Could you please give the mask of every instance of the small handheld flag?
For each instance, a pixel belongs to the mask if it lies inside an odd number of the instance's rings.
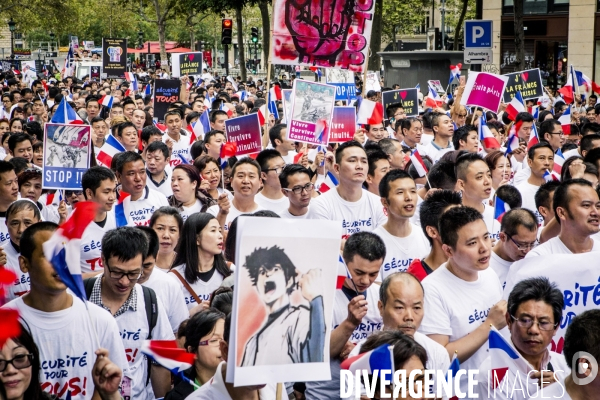
[[[349,357],[341,363],[341,368],[352,372],[361,371],[366,371],[370,376],[376,370],[383,370],[394,371],[393,352],[393,346],[388,345],[386,344],[368,352],[363,353],[353,357]]]
[[[494,217],[495,221],[496,220],[501,223],[502,218],[506,212],[510,211],[510,206],[506,203],[499,197],[496,194],[495,198]]]
[[[322,194],[325,193],[331,189],[338,186],[339,182],[336,177],[335,177],[331,171],[328,171],[325,177],[325,179],[321,184],[319,190]]]
[[[228,159],[235,156],[235,155],[237,151],[237,147],[236,143],[231,142],[227,142],[222,144],[220,152],[221,166],[224,169],[227,165]]]

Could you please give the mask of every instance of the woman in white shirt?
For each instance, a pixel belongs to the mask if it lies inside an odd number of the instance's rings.
[[[493,192],[497,190],[499,186],[510,182],[512,177],[512,170],[510,161],[501,151],[497,150],[491,152],[486,155],[484,159],[488,166],[491,172],[492,176],[492,184]],[[493,194],[490,196],[493,197]]]
[[[175,247],[177,246],[183,226],[183,220],[177,209],[172,207],[161,207],[154,212],[150,220],[150,227],[155,230],[159,238],[159,251],[156,260],[156,266],[163,270],[168,270],[172,267],[175,256]]]
[[[207,208],[217,203],[208,196],[204,191],[200,189],[200,175],[198,171],[193,165],[185,164],[180,164],[174,168],[171,177],[171,187],[174,195],[168,198],[170,205],[178,209],[184,221],[192,214],[201,212],[205,212]]]
[[[202,181],[201,182],[201,188],[205,190],[213,199],[217,200],[222,193],[226,193],[228,196],[230,201],[232,201],[233,197],[232,193],[228,190],[223,188],[222,178],[223,174],[222,169],[217,160],[207,155],[199,156],[194,162],[194,165],[200,173]]]
[[[189,216],[184,224],[182,233],[176,250],[177,254],[173,263],[174,267],[169,271],[175,274],[180,282],[186,304],[192,315],[208,307],[209,301],[213,292],[220,286],[224,278],[230,275],[231,271],[222,254],[224,246],[224,239],[221,226],[213,215],[206,213],[196,213]]]

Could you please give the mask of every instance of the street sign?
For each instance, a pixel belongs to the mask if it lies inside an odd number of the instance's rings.
[[[464,53],[464,64],[493,64],[493,49],[469,49],[465,48]]]
[[[493,21],[489,20],[465,20],[464,37],[465,41],[464,45],[465,49],[470,48],[492,48],[492,43]]]

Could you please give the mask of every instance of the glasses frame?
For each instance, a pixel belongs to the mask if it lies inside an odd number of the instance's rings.
[[[34,357],[33,353],[27,353],[29,354],[24,354],[18,355],[9,360],[0,360],[0,363],[4,362],[5,364],[4,368],[0,368],[0,373],[2,373],[5,371],[9,364],[11,364],[14,368],[19,370],[27,368],[31,366],[32,365],[32,361]],[[28,365],[18,367],[14,364],[15,359],[22,356],[26,356],[26,358],[28,361]]]
[[[506,235],[515,245],[519,251],[524,251],[531,250],[537,246],[539,245],[539,241],[537,239],[532,243],[525,246],[525,248],[523,248],[522,244],[517,243],[512,237],[511,235],[506,234]]]
[[[282,189],[288,192],[292,192],[297,195],[301,194],[303,190],[304,191],[308,192],[306,193],[311,193],[315,188],[315,184],[311,182],[301,187],[296,187],[291,189],[287,188]]]
[[[519,327],[523,328],[528,329],[532,327],[535,322],[540,330],[540,331],[544,331],[546,332],[554,330],[558,326],[559,322],[552,324],[552,329],[543,329],[540,325],[540,321],[539,321],[535,319],[531,319],[531,325],[527,326],[522,325],[522,320],[521,320],[517,318],[512,315],[510,315],[512,319],[516,322]]]
[[[277,175],[281,174],[281,173],[283,170],[287,165],[287,164],[282,165],[284,166],[273,168],[266,169],[264,170],[268,173],[270,171],[275,171]],[[281,170],[278,172],[276,171]]]
[[[132,282],[136,282],[142,277],[143,273],[143,265],[140,272],[137,278],[133,278],[133,279],[128,276],[132,273],[114,272],[113,271],[108,264],[105,266],[109,273],[108,276],[112,279],[119,280],[126,276],[129,281]],[[120,275],[118,278],[112,275],[115,274]]]

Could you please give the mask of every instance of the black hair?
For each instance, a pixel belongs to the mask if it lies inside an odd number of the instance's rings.
[[[582,142],[584,137],[595,134],[599,134],[600,132],[600,124],[599,124],[595,122],[589,122],[584,124],[581,128],[580,132],[582,135]],[[581,141],[580,144],[581,146]]]
[[[141,230],[145,235],[147,239],[148,243],[148,248],[147,253],[143,255],[144,261],[148,257],[152,256],[152,257],[156,258],[158,254],[160,245],[158,236],[156,232],[151,227],[147,226],[137,226],[134,228]]]
[[[545,207],[550,210],[550,204],[551,196],[558,186],[560,186],[560,182],[552,180],[544,183],[539,188],[536,193],[534,198],[535,202],[536,210],[539,210],[540,207]]]
[[[379,189],[380,197],[387,199],[389,196],[390,187],[391,183],[399,179],[410,179],[414,181],[412,177],[408,173],[403,170],[397,169],[393,169],[386,174],[381,180],[379,185]]]
[[[225,250],[224,254],[226,259],[231,262],[236,263],[236,249],[237,227],[237,223],[240,217],[258,217],[281,218],[278,214],[268,210],[261,210],[254,213],[248,214],[242,214],[237,217],[229,224],[229,228],[225,244]]]
[[[571,217],[568,204],[570,200],[569,189],[570,187],[575,185],[586,186],[592,188],[591,183],[584,179],[580,178],[578,179],[572,179],[567,181],[561,182],[554,192],[553,199],[553,209],[555,216],[556,221],[560,224],[561,222],[559,217],[558,219],[557,208],[563,208],[569,217]]]
[[[308,169],[303,166],[299,164],[289,164],[283,169],[279,176],[280,184],[282,188],[287,188],[289,184],[288,178],[293,175],[297,174],[302,173],[306,174],[310,180],[311,173]]]
[[[538,136],[540,141],[547,141],[544,137],[546,133],[548,133],[553,130],[555,125],[562,125],[559,121],[554,119],[550,119],[550,120],[543,121],[539,126],[538,131]]]
[[[468,224],[481,220],[483,223],[483,217],[476,209],[465,206],[460,207],[454,207],[448,210],[441,215],[438,227],[442,243],[447,245],[454,249],[455,249],[458,241],[458,231]]]
[[[35,217],[39,222],[41,219],[41,214],[39,209],[35,203],[29,200],[17,200],[10,205],[6,211],[5,215],[6,223],[8,224],[11,216],[21,211],[28,210],[33,211]]]
[[[223,131],[219,130],[211,130],[205,134],[204,139],[204,143],[210,143],[210,139],[214,136],[220,134],[226,137],[225,133]]]
[[[123,132],[125,128],[132,127],[137,131],[137,129],[133,123],[128,121],[116,125],[118,126],[118,131],[116,132],[116,136],[119,137],[121,137]]]
[[[522,206],[522,198],[521,194],[518,189],[511,185],[502,185],[498,187],[495,193],[496,197],[501,199],[503,202],[508,204],[511,209],[518,208]]]
[[[211,123],[215,123],[219,115],[223,115],[227,117],[227,112],[218,109],[214,109],[209,113],[210,121]],[[219,107],[221,102],[221,100],[217,100],[213,101],[213,106],[216,101],[218,105],[217,107]]]
[[[148,125],[143,128],[141,134],[141,140],[144,142],[148,143],[150,139],[151,136],[163,136],[163,132],[160,131],[156,126],[152,125]]]
[[[379,291],[379,298],[384,308],[388,300],[388,289],[391,283],[396,280],[401,280],[405,282],[408,280],[413,280],[418,283],[424,294],[424,289],[421,283],[421,281],[412,274],[408,272],[397,272],[389,275],[384,279],[380,286]]]
[[[542,148],[546,148],[550,150],[554,157],[554,151],[553,149],[548,142],[541,142],[531,146],[528,150],[528,158],[529,160],[533,160],[535,156],[535,151]]]
[[[452,143],[457,151],[460,147],[460,141],[462,141],[466,143],[469,133],[473,131],[477,132],[477,128],[473,125],[464,125],[455,130],[452,139]]]
[[[195,283],[199,278],[200,273],[198,269],[199,261],[197,239],[198,236],[211,220],[216,219],[213,215],[206,213],[194,213],[187,218],[180,233],[180,237],[176,249],[176,256],[173,262],[173,266],[178,266],[185,263],[185,269],[184,273],[186,281],[190,283]],[[213,266],[224,278],[230,275],[231,271],[228,266],[222,254],[216,254],[214,258]]]
[[[564,303],[563,294],[561,290],[557,288],[556,284],[549,281],[547,277],[536,277],[523,280],[516,284],[510,293],[508,299],[507,310],[510,315],[515,317],[519,306],[523,303],[532,300],[539,302],[544,302],[552,307],[554,323],[558,325],[562,318]]]
[[[517,235],[518,227],[522,226],[529,231],[532,232],[536,230],[538,226],[537,218],[531,210],[523,208],[516,208],[509,211],[503,215],[501,223],[500,231],[505,233],[509,236],[513,236]]]
[[[17,133],[12,135],[11,135],[8,140],[8,146],[10,151],[13,152],[17,144],[26,141],[30,141],[28,142],[32,143],[32,139],[31,138],[28,134],[24,133]]]
[[[379,148],[380,149],[368,152],[368,175],[373,176],[374,176],[377,162],[383,160],[388,161],[389,165],[388,156],[384,151]],[[365,185],[369,185],[366,182],[365,180]]]
[[[133,151],[128,151],[120,153],[118,159],[116,163],[116,170],[120,175],[123,171],[123,169],[124,165],[131,162],[144,161],[143,157],[138,153]]]
[[[487,168],[487,164],[484,160],[482,156],[476,153],[464,153],[459,156],[456,161],[455,168],[455,172],[457,179],[462,179],[460,180],[466,181],[467,177],[467,171],[470,165],[478,161],[480,161],[484,163]]]
[[[276,158],[282,158],[281,154],[278,151],[274,149],[267,149],[263,150],[258,154],[256,158],[256,162],[260,165],[260,170],[264,172],[266,172],[269,167],[269,161]]]
[[[21,236],[20,243],[21,256],[30,261],[31,261],[32,255],[35,250],[35,246],[34,237],[38,232],[43,231],[53,232],[58,228],[58,224],[48,221],[42,221],[29,226],[25,229]]]
[[[217,323],[221,319],[225,320],[226,314],[214,308],[210,308],[201,311],[195,314],[188,320],[185,331],[185,350],[191,353],[196,353],[199,346],[200,339],[209,334],[214,330]],[[191,347],[191,351],[187,349]]]
[[[257,170],[259,176],[259,178],[262,170],[258,162],[250,157],[246,157],[246,158],[239,159],[232,167],[231,176],[233,178],[238,167],[245,164],[249,164],[255,167]]]
[[[533,117],[530,113],[526,112],[519,112],[515,118],[515,124],[519,122],[534,122],[534,118]]]
[[[569,324],[564,339],[563,353],[566,359],[567,365],[572,365],[575,357],[579,352],[587,352],[596,360],[600,359],[600,309],[592,309],[584,312],[576,316]],[[587,358],[582,355],[578,358]]]
[[[428,178],[429,184],[431,184],[431,188],[437,188],[442,189],[453,190],[455,186],[457,181],[455,172],[454,163],[448,160],[440,160],[431,167],[427,176]]]
[[[276,145],[275,140],[281,140],[281,132],[282,130],[287,128],[287,124],[281,124],[281,123],[273,126],[269,131],[269,137],[271,144],[276,149]]]
[[[163,120],[166,122],[167,117],[170,116],[176,116],[182,119],[182,114],[180,110],[168,110],[164,115]]]
[[[343,250],[343,258],[346,263],[351,262],[354,258],[355,254],[368,261],[385,260],[386,250],[385,245],[382,239],[377,235],[370,232],[363,232],[365,231],[352,234],[347,240]]]
[[[39,349],[32,334],[29,332],[28,327],[26,327],[19,321],[20,331],[18,336],[10,338],[17,344],[24,347],[31,356],[31,379],[27,388],[23,394],[23,399],[44,399],[44,393],[41,387],[40,377],[41,371],[41,359]]]
[[[148,253],[148,240],[145,234],[136,228],[127,226],[123,226],[106,232],[102,239],[102,255],[106,262],[112,257],[116,257],[120,261],[129,261],[140,255],[145,258]],[[123,245],[125,243],[128,245]]]
[[[255,248],[253,252],[246,257],[243,267],[247,268],[249,276],[254,286],[257,286],[258,277],[261,273],[261,267],[269,271],[279,266],[283,271],[286,283],[289,283],[290,279],[292,280],[292,286],[288,290],[289,295],[294,289],[296,281],[296,267],[285,252],[285,250],[275,245],[275,246],[268,248]]]
[[[43,129],[39,122],[35,121],[30,121],[23,125],[23,131],[33,137],[39,141],[43,141]]]
[[[155,211],[152,215],[150,219],[149,226],[153,228],[158,219],[163,216],[170,216],[174,217],[178,225],[179,231],[181,233],[183,229],[183,219],[181,215],[177,209],[173,207],[167,206],[162,206]]]
[[[199,157],[201,156],[204,151],[204,141],[200,140],[196,140],[191,146],[189,151],[190,153],[191,158],[194,160]]]
[[[154,141],[148,145],[146,149],[146,153],[152,153],[156,151],[161,151],[166,160],[170,155],[170,152],[168,147],[164,142],[160,141]]]
[[[446,189],[442,189],[433,192],[427,196],[425,200],[420,204],[419,215],[422,229],[430,244],[433,246],[433,239],[428,234],[426,229],[429,225],[438,229],[438,221],[445,210],[449,207],[455,205],[460,206],[462,203],[462,199],[459,192]]]
[[[102,181],[107,180],[115,181],[116,179],[115,175],[110,169],[103,166],[94,166],[87,170],[83,175],[81,180],[82,188],[84,195],[87,200],[86,189],[90,189],[94,193],[101,186]]]
[[[13,165],[13,169],[15,173],[17,176],[28,168],[30,163],[28,160],[22,157],[14,157],[9,160],[9,163]]]
[[[564,161],[561,172],[560,181],[565,181],[571,179],[572,179],[570,168],[571,164],[579,160],[583,163],[584,158],[578,155],[574,155],[576,156],[569,157],[566,161]]]
[[[350,140],[339,145],[336,150],[335,153],[335,160],[336,164],[340,164],[342,160],[342,153],[347,149],[352,147],[356,147],[362,149],[364,152],[364,147],[358,142],[354,140]]]
[[[597,165],[598,160],[600,160],[600,148],[593,148],[587,152],[585,157],[584,158],[584,162],[588,162]]]
[[[209,307],[217,309],[226,315],[232,311],[233,305],[233,290],[231,287],[221,286],[214,291],[210,297]]]

